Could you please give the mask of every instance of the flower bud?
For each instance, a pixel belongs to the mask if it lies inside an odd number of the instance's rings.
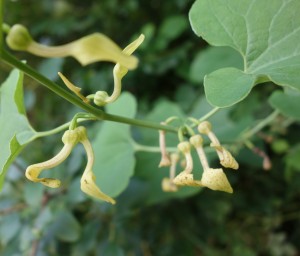
[[[95,105],[99,106],[103,106],[107,104],[107,100],[109,97],[106,91],[97,91],[94,97],[94,101]]]
[[[14,50],[25,51],[27,50],[29,46],[33,41],[33,40],[27,29],[27,28],[22,25],[18,24],[16,24],[10,29],[8,34],[6,38],[6,41],[9,47]]]

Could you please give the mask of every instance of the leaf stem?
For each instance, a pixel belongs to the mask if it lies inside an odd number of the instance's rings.
[[[204,121],[213,115],[218,111],[221,109],[218,107],[216,107],[214,108],[209,112],[205,115],[200,118],[199,120],[200,122]]]
[[[122,123],[149,128],[160,130],[164,130],[170,132],[177,133],[177,129],[171,126],[158,124],[158,123],[147,121],[129,118],[124,117],[115,115],[108,114],[103,111],[88,104],[84,102],[80,99],[74,95],[68,92],[55,83],[50,80],[37,72],[32,68],[28,65],[23,63],[10,54],[6,51],[2,49],[2,60],[11,66],[17,68],[52,91],[56,94],[73,104],[93,115],[100,120],[105,120]]]

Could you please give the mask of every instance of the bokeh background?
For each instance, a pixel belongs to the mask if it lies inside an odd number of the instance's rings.
[[[158,153],[136,152],[135,172],[128,185],[117,198],[118,203],[114,206],[94,201],[83,194],[79,188],[79,180],[86,161],[83,148],[75,148],[70,158],[56,170],[65,184],[62,189],[52,190],[26,180],[23,173],[28,165],[48,159],[61,147],[60,134],[38,140],[28,146],[9,169],[4,188],[0,193],[0,254],[4,256],[28,255],[32,256],[61,255],[79,256],[160,255],[220,255],[247,256],[262,255],[279,256],[300,255],[300,217],[300,149],[299,124],[279,117],[273,124],[251,138],[254,145],[266,153],[271,158],[272,168],[267,171],[263,169],[262,158],[249,149],[236,147],[234,142],[243,131],[268,115],[272,110],[266,100],[275,87],[270,84],[266,86],[255,88],[248,98],[234,107],[221,111],[211,119],[215,131],[221,141],[232,147],[240,164],[240,170],[227,173],[234,189],[234,194],[195,189],[172,194],[162,192],[160,185],[162,178],[168,176],[168,169],[157,169],[160,157]],[[124,47],[141,33],[146,35],[145,43],[134,53],[140,60],[139,67],[123,79],[123,90],[135,96],[138,106],[137,118],[160,121],[171,115],[199,117],[211,109],[204,97],[203,78],[205,74],[224,66],[243,66],[239,55],[231,49],[210,47],[192,32],[188,18],[188,12],[194,0],[159,1],[117,0],[102,1],[90,0],[81,1],[47,0],[6,0],[4,14],[6,24],[20,23],[27,26],[34,38],[39,42],[52,45],[63,44],[94,32],[102,32]],[[100,90],[112,91],[112,63],[99,63],[81,67],[74,59],[44,59],[24,53],[13,52],[20,59],[26,59],[27,63],[52,80],[63,86],[56,73],[61,71],[87,94]],[[49,91],[32,79],[25,78],[25,103],[29,120],[37,131],[48,130],[69,121],[78,109]],[[133,127],[130,132],[137,143],[157,147],[158,135],[156,131]],[[87,124],[93,145],[97,143],[97,133],[103,123]],[[2,83],[12,68],[0,62],[0,78]],[[169,137],[168,146],[176,146],[176,139]],[[126,163],[126,158],[114,160],[119,161]],[[211,157],[211,163],[217,163],[215,158]]]

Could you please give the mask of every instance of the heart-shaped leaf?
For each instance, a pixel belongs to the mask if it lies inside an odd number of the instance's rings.
[[[286,85],[300,90],[300,78],[299,74],[300,64],[300,48],[296,46],[300,38],[300,16],[298,12],[300,8],[300,1],[296,0],[266,0],[262,1],[250,0],[197,0],[192,7],[190,13],[190,21],[193,29],[198,36],[200,36],[210,44],[217,46],[230,46],[239,52],[242,56],[244,60],[244,73],[255,77],[256,83],[254,85],[263,81],[271,81],[279,85]],[[213,94],[215,90],[210,91],[205,83],[206,95],[210,103],[216,106],[223,107],[235,104],[237,101],[235,97],[236,84],[233,79],[231,89],[231,83],[227,85],[227,90],[231,90],[232,94],[228,93],[227,98],[221,95],[217,101]],[[222,92],[223,86],[220,82],[216,87]],[[244,94],[240,96],[240,100],[247,95],[248,91],[246,89]],[[240,88],[246,85],[240,84]]]
[[[13,70],[6,81],[2,85],[0,92],[0,140],[1,149],[0,154],[0,189],[1,189],[8,167],[22,150],[26,144],[33,140],[37,134],[28,122],[23,102],[23,73],[17,70]]]

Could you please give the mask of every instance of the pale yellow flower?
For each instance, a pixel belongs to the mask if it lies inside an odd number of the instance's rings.
[[[233,190],[225,174],[221,168],[217,169],[209,168],[210,169],[205,169],[202,175],[201,182],[202,185],[213,190],[223,191],[229,193],[233,193]]]
[[[56,188],[60,186],[61,182],[60,180],[52,178],[39,178],[40,173],[44,170],[47,169],[53,168],[57,166],[63,162],[70,154],[73,148],[78,142],[78,133],[73,130],[69,130],[64,133],[62,140],[64,144],[64,146],[58,154],[51,159],[47,161],[31,165],[26,169],[25,176],[30,180],[34,182],[39,182],[46,186],[53,188]]]
[[[173,183],[178,186],[203,186],[201,181],[194,180],[193,175],[192,173],[188,173],[184,171],[183,171],[180,173],[174,178]]]
[[[84,127],[79,127],[76,129],[80,129],[80,141],[84,147],[86,151],[88,159],[87,160],[87,164],[80,181],[81,185],[81,190],[85,193],[95,198],[114,204],[116,203],[114,199],[102,192],[95,182],[96,178],[94,174],[92,169],[94,162],[94,154],[91,143],[90,142],[87,137],[86,130]]]
[[[109,97],[107,93],[103,91],[99,91],[95,93],[94,99],[94,103],[99,106],[103,106],[109,103],[113,102],[120,96],[122,88],[122,79],[127,73],[129,69],[127,66],[120,62],[116,62],[118,63],[114,66],[113,72],[114,82],[114,87],[113,92]],[[143,41],[145,37],[142,33],[137,39],[124,48],[123,53],[128,56],[132,56],[131,55],[140,45]]]
[[[82,65],[86,65],[100,61],[109,61],[120,64],[128,69],[135,69],[138,63],[137,58],[123,52],[120,47],[113,42],[110,38],[100,33],[96,33],[86,36],[67,44],[59,46],[48,46],[40,44],[34,41],[28,31],[27,28],[19,24],[15,24],[10,30],[6,38],[7,43],[10,48],[14,50],[26,51],[38,56],[45,57],[64,57],[71,56],[78,60]]]
[[[228,150],[226,150],[223,146],[217,145],[213,145],[215,144],[211,143],[211,147],[215,148],[218,154],[220,160],[220,164],[225,167],[227,168],[238,169],[239,167],[239,165],[235,159]]]

